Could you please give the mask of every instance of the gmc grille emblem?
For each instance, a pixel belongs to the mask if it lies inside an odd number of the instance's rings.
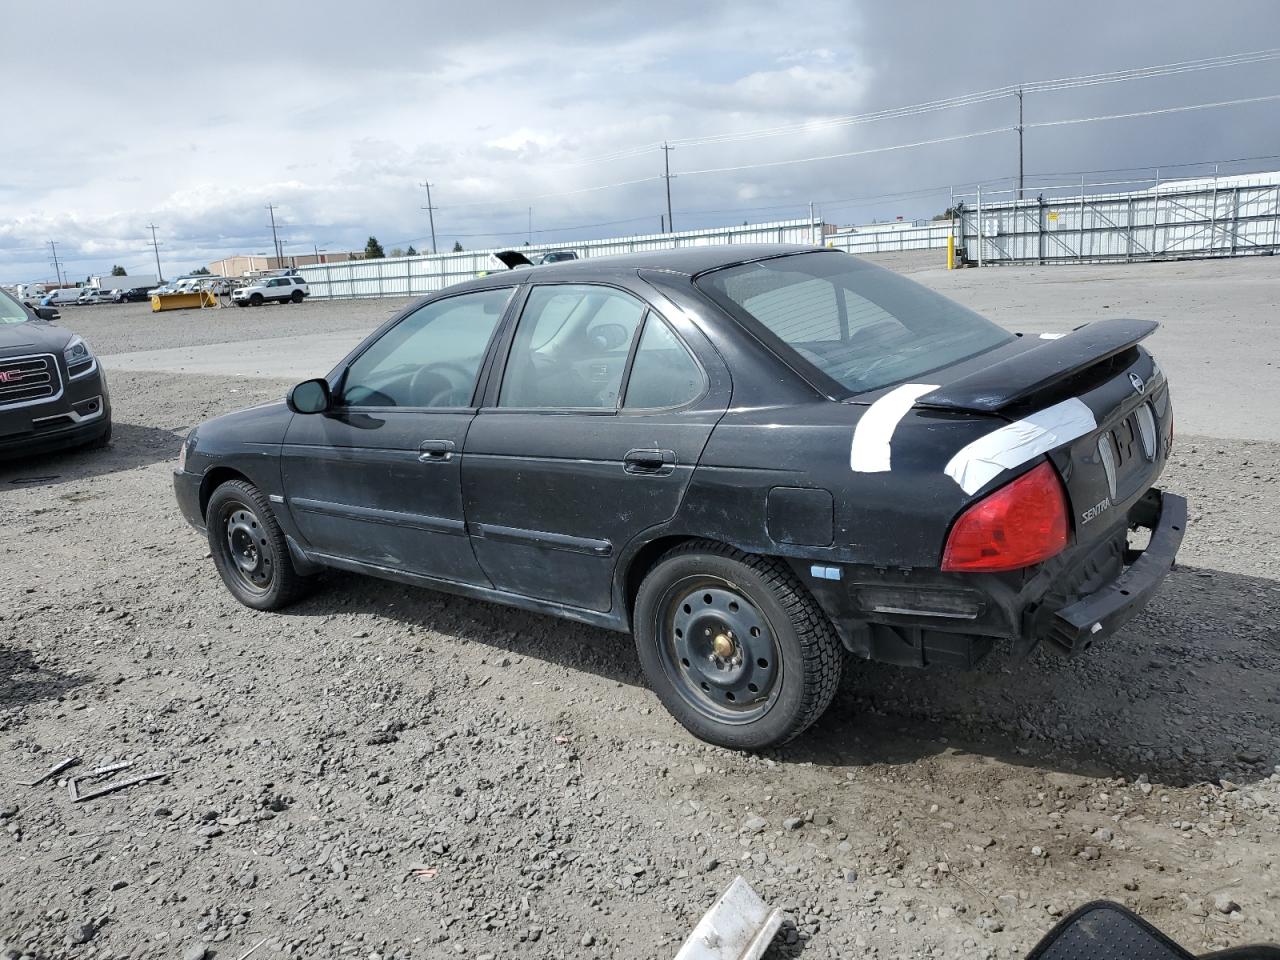
[[[14,383],[22,380],[24,377],[23,371],[13,370],[0,371],[0,383]]]

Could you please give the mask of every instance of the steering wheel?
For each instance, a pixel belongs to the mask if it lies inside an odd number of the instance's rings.
[[[457,363],[441,361],[424,365],[413,374],[409,384],[409,395],[416,400],[423,395],[428,397],[425,403],[414,404],[429,407],[464,406],[470,402],[471,394],[468,389],[474,383],[474,373]]]

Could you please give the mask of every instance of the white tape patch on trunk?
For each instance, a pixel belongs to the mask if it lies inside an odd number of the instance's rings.
[[[1091,432],[1097,428],[1096,420],[1090,408],[1077,398],[1072,398],[1000,428],[968,444],[953,456],[945,468],[946,474],[954,479],[967,494],[973,494],[1001,473]]]
[[[852,443],[850,463],[854,472],[885,472],[891,470],[891,440],[896,427],[920,396],[938,389],[938,385],[926,384],[905,384],[894,389],[877,400],[863,413],[856,426]]]

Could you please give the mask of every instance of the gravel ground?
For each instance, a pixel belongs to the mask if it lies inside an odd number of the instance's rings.
[[[505,608],[336,573],[287,614],[258,614],[235,603],[218,582],[204,543],[179,518],[168,477],[181,435],[205,417],[280,396],[287,381],[116,371],[116,439],[109,451],[54,456],[0,469],[0,888],[0,940],[16,957],[238,957],[262,942],[254,957],[666,957],[736,873],[794,919],[772,950],[775,956],[1020,957],[1062,912],[1099,895],[1128,903],[1196,951],[1280,935],[1280,444],[1180,433],[1164,484],[1193,502],[1181,564],[1148,610],[1123,633],[1078,661],[992,659],[980,673],[920,673],[852,662],[834,709],[796,745],[762,756],[736,755],[689,739],[645,688],[628,638]],[[105,353],[373,327],[399,306],[387,300],[170,317],[110,306],[68,312],[68,322]],[[86,803],[72,803],[64,779],[21,787],[68,755],[84,758],[78,772],[120,759],[167,777]],[[982,298],[982,272],[961,274]],[[1276,357],[1274,335],[1257,354]]]

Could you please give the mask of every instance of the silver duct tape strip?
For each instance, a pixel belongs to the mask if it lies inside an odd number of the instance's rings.
[[[968,444],[953,456],[945,468],[945,473],[956,481],[967,494],[973,494],[1001,473],[1019,466],[1060,446],[1096,430],[1097,424],[1091,409],[1078,398],[1072,398],[1000,428]]]
[[[850,461],[851,469],[856,472],[888,472],[891,468],[891,440],[898,424],[920,396],[939,388],[936,384],[905,384],[894,389],[877,400],[863,413],[856,426],[853,438]]]

